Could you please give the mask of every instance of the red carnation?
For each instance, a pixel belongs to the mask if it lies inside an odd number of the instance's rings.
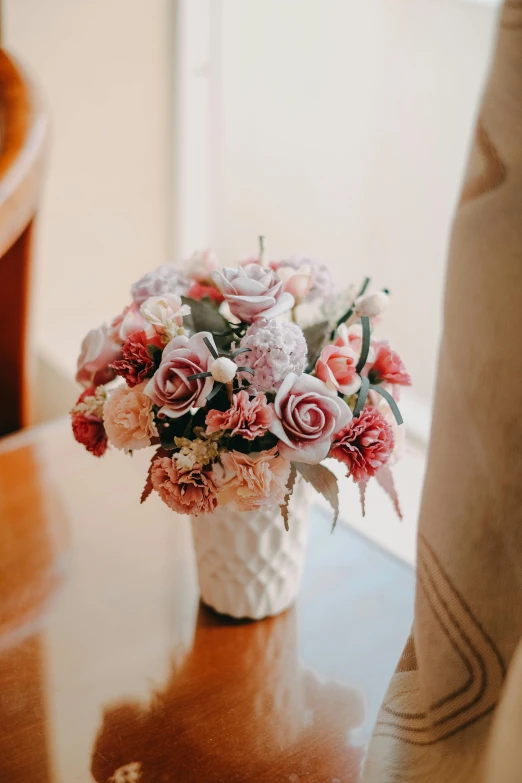
[[[108,446],[107,437],[104,426],[103,421],[100,417],[88,412],[76,412],[74,408],[72,412],[72,429],[75,440],[85,446],[87,450],[95,456],[100,457],[104,454]],[[77,401],[76,405],[79,406],[88,397],[92,398],[96,393],[96,387],[92,386],[84,390]]]
[[[394,438],[392,429],[377,409],[367,406],[358,417],[352,419],[348,425],[335,435],[330,455],[348,466],[348,475],[351,475],[356,482],[373,476],[388,462],[394,447]]]
[[[154,367],[154,363],[150,356],[148,349],[148,344],[155,343],[154,339],[149,339],[144,331],[139,331],[131,334],[122,347],[122,354],[123,358],[114,362],[111,366],[117,374],[125,378],[126,382],[129,387],[134,387],[143,381]]]
[[[407,386],[411,385],[411,377],[407,372],[404,363],[398,354],[390,348],[389,344],[385,341],[376,341],[372,345],[375,351],[375,359],[369,371],[369,377],[371,382],[376,384],[386,382],[394,385]]]

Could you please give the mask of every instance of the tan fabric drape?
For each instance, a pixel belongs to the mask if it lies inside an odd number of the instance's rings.
[[[370,746],[363,780],[367,783],[513,783],[522,781],[522,648],[514,655],[522,637],[522,0],[507,0],[501,15],[497,51],[477,125],[475,141],[453,229],[447,275],[443,337],[441,342],[434,422],[419,526],[416,600],[413,630],[381,709]]]

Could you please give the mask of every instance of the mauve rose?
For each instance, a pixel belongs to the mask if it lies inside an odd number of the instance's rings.
[[[272,407],[272,421],[268,429],[279,439],[278,449],[281,456],[290,461],[317,464],[328,455],[334,434],[347,425],[352,418],[352,414],[347,404],[320,379],[306,374],[298,376],[292,373],[286,377],[278,391]]]
[[[356,393],[359,389],[361,385],[361,380],[356,371],[356,367],[358,362],[358,355],[352,348],[345,346],[328,345],[324,347],[316,364],[315,371],[318,378],[325,382],[328,388],[348,396]]]
[[[207,378],[188,380],[188,376],[207,371],[213,355],[204,341],[205,336],[215,348],[214,340],[210,332],[199,332],[189,339],[185,336],[176,337],[168,343],[164,350],[161,362],[156,372],[145,388],[145,392],[160,409],[159,413],[174,419],[185,414],[193,407],[201,407],[205,405],[206,399],[214,384],[214,380],[211,376]]]
[[[294,298],[290,293],[283,291],[283,282],[275,271],[255,263],[251,263],[235,268],[227,268],[212,273],[213,280],[222,293],[233,315],[239,318],[242,322],[249,323],[260,317],[271,319],[291,309],[295,302]]]
[[[121,344],[113,339],[111,328],[104,324],[99,327],[90,331],[83,340],[77,366],[76,381],[85,387],[97,386],[107,383],[116,377],[116,372],[109,366],[121,358]]]

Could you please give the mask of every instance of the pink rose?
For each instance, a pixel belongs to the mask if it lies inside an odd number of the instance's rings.
[[[352,348],[345,346],[326,345],[322,350],[319,358],[316,363],[315,372],[318,378],[325,382],[329,389],[339,391],[344,395],[351,395],[356,393],[359,389],[361,385],[361,380],[356,371],[359,356]]]
[[[176,337],[167,344],[164,350],[161,362],[156,372],[145,388],[145,392],[160,409],[160,415],[175,418],[182,416],[193,407],[201,407],[205,405],[206,399],[214,384],[214,380],[211,376],[206,378],[189,380],[189,376],[208,371],[213,355],[204,341],[205,336],[215,348],[213,337],[210,332],[201,332],[194,335],[189,339],[185,336]]]
[[[151,483],[162,500],[174,511],[181,514],[189,514],[195,516],[212,512],[218,504],[217,489],[212,471],[202,469],[201,465],[195,465],[189,470],[180,470],[173,457],[165,456],[153,461],[150,472]]]
[[[360,356],[362,348],[362,326],[358,323],[348,327],[343,323],[338,327],[337,334],[334,344],[335,346],[344,347],[348,347],[355,351],[358,357]],[[365,367],[375,359],[375,350],[370,346],[367,362]]]
[[[231,313],[245,323],[250,323],[260,317],[270,319],[291,309],[294,304],[294,298],[290,293],[283,291],[283,284],[276,272],[257,263],[250,263],[243,267],[231,268],[224,268],[221,272],[217,271],[212,273],[212,278],[222,293],[230,308]]]
[[[76,380],[84,387],[97,386],[107,383],[115,378],[116,372],[109,366],[121,357],[121,344],[113,339],[110,328],[105,324],[90,331],[82,342],[81,351],[77,364]]]
[[[152,438],[158,435],[154,421],[151,399],[144,394],[145,382],[132,388],[125,385],[119,386],[110,393],[104,407],[104,424],[110,444],[127,452],[144,448],[151,445]]]
[[[291,461],[316,464],[322,461],[328,454],[334,434],[347,425],[352,415],[349,406],[320,379],[306,374],[300,376],[290,373],[283,382],[277,393],[272,409],[272,420],[269,430],[280,439],[278,446],[281,456]]]
[[[238,393],[234,394],[232,406],[226,411],[210,410],[206,416],[207,433],[212,433],[221,430],[228,430],[232,436],[238,435],[249,441],[265,434],[271,420],[271,412],[264,394],[259,393],[251,400],[247,391],[243,390]]]
[[[336,433],[334,442],[331,451],[331,456],[348,466],[348,473],[356,482],[374,476],[389,460],[394,448],[394,440],[392,428],[385,420],[380,412],[370,406],[366,406],[358,417],[352,419],[347,426]]]
[[[221,505],[225,505],[240,511],[250,511],[264,507],[282,505],[290,472],[290,463],[282,457],[277,455],[277,447],[270,450],[254,453],[249,455],[234,451],[224,452],[221,455],[223,474],[219,476],[219,466],[215,466],[214,471],[217,478],[219,490],[218,500]]]

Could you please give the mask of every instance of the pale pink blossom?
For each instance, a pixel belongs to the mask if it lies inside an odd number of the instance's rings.
[[[145,382],[132,388],[125,385],[119,386],[110,393],[104,408],[104,423],[109,443],[118,449],[122,449],[127,452],[144,448],[151,445],[151,439],[158,435],[154,421],[152,403],[149,397],[144,394]]]
[[[258,319],[250,326],[241,340],[240,347],[250,349],[238,355],[235,360],[238,365],[249,367],[254,371],[253,375],[245,373],[245,377],[251,385],[250,390],[253,392],[260,391],[264,392],[278,389],[285,377],[292,372],[299,375],[305,370],[307,363],[307,344],[303,333],[299,326],[289,321],[283,321]]]
[[[121,357],[121,343],[115,341],[107,324],[103,325],[90,331],[82,342],[81,351],[77,364],[76,380],[85,387],[102,385],[114,379],[117,373],[109,366]]]
[[[323,348],[316,364],[315,371],[318,378],[325,382],[329,389],[341,392],[341,394],[349,396],[356,393],[359,389],[361,385],[361,379],[356,370],[359,356],[352,348],[345,346],[328,345]]]
[[[366,406],[360,415],[352,419],[346,426],[336,433],[330,454],[334,458],[348,466],[348,474],[357,482],[373,476],[388,462],[393,451],[394,445],[393,431],[380,412],[372,406]]]
[[[173,339],[165,347],[160,364],[154,375],[145,387],[145,392],[160,409],[159,415],[174,418],[180,417],[194,407],[203,407],[206,403],[206,399],[214,384],[214,378],[210,377],[189,380],[189,376],[208,371],[213,359],[212,354],[205,342],[205,337],[215,349],[214,340],[210,332],[200,332],[189,338],[183,335]]]
[[[250,323],[261,317],[270,319],[288,311],[293,307],[295,300],[291,294],[283,290],[283,283],[279,276],[272,270],[254,262],[243,267],[229,268],[213,272],[212,277],[216,285],[221,291],[233,314],[243,322]]]
[[[209,249],[201,251],[196,251],[185,261],[184,266],[185,271],[188,276],[196,281],[203,282],[209,281],[213,272],[217,270],[219,263],[217,256]]]
[[[292,373],[286,377],[278,391],[272,407],[272,421],[269,429],[279,440],[278,448],[281,455],[291,461],[316,464],[322,461],[328,454],[334,434],[347,425],[352,415],[350,409],[344,400],[338,396],[336,391],[329,389],[323,381],[307,374],[299,376]]]
[[[240,436],[247,440],[252,440],[265,434],[271,421],[271,412],[264,394],[258,394],[251,399],[247,391],[243,390],[233,395],[233,403],[227,411],[210,410],[206,416],[207,432],[208,434],[222,430],[229,431],[232,436]]]
[[[181,298],[175,294],[164,294],[160,296],[155,296],[148,299],[140,306],[141,314],[147,323],[151,325],[157,334],[161,336],[166,336],[170,339],[175,336],[179,328],[183,326],[183,316],[190,314],[190,307],[183,304]]]
[[[285,459],[277,454],[277,447],[267,451],[258,452],[248,455],[236,451],[222,452],[221,457],[222,470],[217,464],[214,469],[219,488],[219,503],[241,511],[249,511],[268,506],[277,506],[283,503],[290,471],[290,463]]]
[[[182,272],[172,264],[162,264],[153,271],[146,274],[133,284],[131,290],[133,298],[138,307],[149,298],[153,296],[159,296],[170,293],[180,295],[185,295],[189,289],[192,281]]]
[[[270,263],[270,267],[278,273],[285,283],[285,289],[291,292],[299,299],[308,303],[331,300],[335,292],[335,285],[329,266],[316,259],[303,256],[295,256],[290,258]],[[302,276],[311,279],[296,281],[295,285],[300,292],[296,295],[293,289],[294,284],[291,279],[295,276]],[[309,289],[304,293],[305,288]]]
[[[123,343],[127,341],[131,334],[141,331],[145,331],[150,338],[154,335],[154,331],[141,314],[138,304],[134,302],[125,308],[122,313],[115,317],[111,323],[111,334],[113,341]]]
[[[212,470],[204,470],[201,466],[196,464],[190,470],[180,470],[174,457],[166,456],[154,460],[151,467],[150,476],[152,485],[163,501],[175,512],[195,516],[212,512],[218,504],[217,489]]]

